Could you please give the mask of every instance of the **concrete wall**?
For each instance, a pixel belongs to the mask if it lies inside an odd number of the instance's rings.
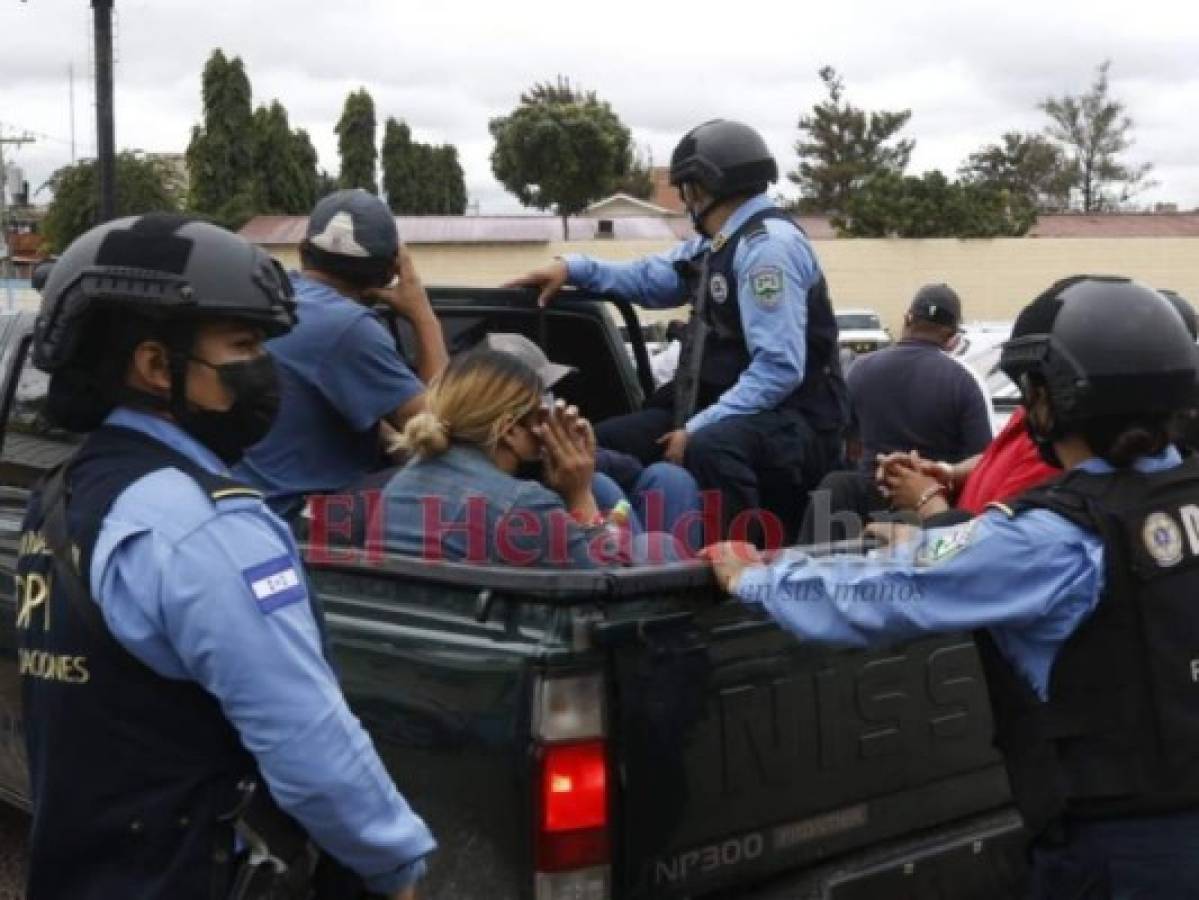
[[[842,307],[869,306],[878,310],[893,330],[898,329],[908,302],[920,284],[944,280],[962,295],[966,320],[1011,319],[1019,309],[1058,278],[1084,272],[1128,275],[1156,287],[1171,287],[1199,305],[1199,238],[1128,238],[1124,239],[1069,239],[925,240],[921,241],[864,239],[819,241],[814,244],[828,278],[835,305]],[[583,242],[511,245],[411,245],[414,258],[426,284],[494,286],[565,253],[581,253],[612,260],[627,260],[669,248],[668,242],[598,240]],[[289,268],[298,264],[294,247],[269,247]],[[652,320],[678,316],[676,311],[647,315]]]

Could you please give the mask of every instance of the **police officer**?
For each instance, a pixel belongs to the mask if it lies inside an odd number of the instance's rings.
[[[228,479],[226,467],[269,429],[280,398],[274,364],[263,348],[264,337],[285,333],[295,322],[291,288],[279,265],[239,237],[212,225],[171,215],[149,215],[101,224],[75,241],[50,273],[35,333],[34,361],[52,376],[46,414],[58,427],[91,431],[74,457],[33,493],[25,520],[19,558],[18,639],[33,806],[27,895],[34,899],[195,898],[309,896],[313,851],[305,835],[361,877],[372,891],[409,899],[435,841],[393,785],[363,728],[349,710],[322,650],[321,622],[290,532],[255,492]]]
[[[692,129],[673,151],[670,172],[699,236],[663,254],[620,265],[572,255],[514,281],[509,286],[537,287],[543,305],[567,282],[582,288],[624,296],[648,308],[678,307],[691,300],[693,308],[675,378],[653,395],[640,412],[599,423],[596,431],[601,445],[634,455],[647,465],[661,458],[687,466],[703,489],[721,491],[725,530],[745,511],[758,509],[767,496],[790,528],[796,527],[805,493],[838,459],[847,406],[837,350],[837,329],[824,277],[807,237],[788,215],[765,196],[768,185],[777,180],[777,166],[761,136],[748,125],[716,119]]]
[[[1199,385],[1198,383],[1194,400],[1177,412],[1172,423],[1172,431],[1177,445],[1183,454],[1190,455],[1199,452]],[[1159,293],[1165,296],[1181,317],[1193,342],[1199,340],[1199,320],[1193,307],[1188,300],[1176,291],[1168,289],[1159,289]]]
[[[1062,464],[1067,474],[961,526],[925,532],[891,547],[891,556],[812,560],[800,552],[768,566],[751,561],[752,548],[727,544],[709,548],[721,583],[744,602],[764,609],[784,627],[811,640],[857,646],[907,640],[926,632],[974,629],[993,702],[997,745],[1005,756],[1015,801],[1034,837],[1033,896],[1039,898],[1199,898],[1199,606],[1199,462],[1181,459],[1167,432],[1171,412],[1191,399],[1196,373],[1192,343],[1176,313],[1159,294],[1125,279],[1081,277],[1060,281],[1021,312],[999,365],[1021,388],[1030,435],[1047,460]]]

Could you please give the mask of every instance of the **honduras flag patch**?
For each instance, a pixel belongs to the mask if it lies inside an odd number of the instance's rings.
[[[267,614],[298,601],[305,599],[307,595],[305,584],[291,557],[285,555],[244,570],[242,574],[254,597],[261,612]]]

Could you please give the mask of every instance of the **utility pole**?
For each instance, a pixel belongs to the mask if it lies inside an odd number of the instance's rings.
[[[76,162],[76,126],[73,63],[70,63],[68,68],[69,88],[70,139],[71,151],[71,162],[73,166]]]
[[[114,114],[113,109],[113,39],[112,24],[113,0],[92,0],[94,16],[95,71],[97,127],[97,160],[99,180],[99,222],[106,222],[115,217],[116,208]]]
[[[4,151],[6,145],[20,146],[27,143],[34,143],[34,137],[27,133],[13,137],[6,137],[0,132],[0,279],[3,279],[7,300],[7,307],[10,311],[13,307],[12,286],[10,282],[10,269],[8,241],[7,185],[7,172]]]

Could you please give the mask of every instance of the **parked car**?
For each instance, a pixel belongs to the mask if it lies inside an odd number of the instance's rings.
[[[1010,321],[972,322],[963,326],[959,340],[951,354],[969,369],[979,381],[991,406],[993,428],[996,433],[1004,427],[1020,401],[1019,389],[998,367],[1003,343],[1010,335],[1014,323]]]
[[[840,346],[860,355],[888,346],[894,342],[889,330],[882,325],[881,317],[876,311],[869,309],[849,309],[835,311],[835,317],[838,325]]]

